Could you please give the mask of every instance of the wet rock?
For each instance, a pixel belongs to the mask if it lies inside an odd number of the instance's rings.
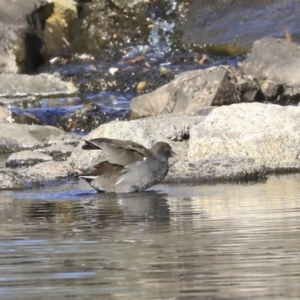
[[[19,174],[24,178],[26,178],[28,182],[39,182],[55,180],[60,179],[64,179],[68,177],[68,173],[72,171],[73,169],[69,163],[65,162],[51,161],[47,161],[49,162],[43,162],[26,169],[22,169],[18,170]]]
[[[90,139],[99,137],[114,138],[126,140],[131,140],[140,143],[146,147],[151,147],[156,141],[165,141],[171,144],[175,151],[180,156],[185,157],[187,152],[189,135],[190,128],[204,120],[206,116],[194,116],[177,114],[179,115],[167,115],[143,119],[128,121],[115,121],[102,125],[90,133],[85,139]],[[81,149],[82,143],[80,143],[75,149],[68,161],[76,169],[81,169],[85,170],[95,163],[102,160],[101,151],[85,151]]]
[[[0,105],[6,106],[9,107],[17,107],[23,109],[37,107],[41,107],[41,99],[34,96],[30,96],[26,97],[17,97],[11,98],[1,97],[0,100]]]
[[[71,154],[75,147],[71,145],[61,144],[55,144],[41,149],[37,149],[38,152],[46,154],[54,159],[54,160],[59,161],[65,161]]]
[[[69,132],[89,132],[98,125],[107,122],[108,116],[102,111],[100,106],[95,103],[91,102],[74,112],[70,114],[59,117],[59,127]]]
[[[203,122],[191,128],[188,153],[188,158],[190,162],[198,161],[202,159],[212,159],[220,155],[226,156],[230,158],[248,157],[255,160],[255,163],[277,171],[283,170],[287,171],[300,169],[299,151],[300,131],[300,107],[290,106],[284,107],[272,104],[248,103],[243,103],[239,104],[220,107],[213,110]]]
[[[299,70],[300,66],[300,57],[299,44],[281,39],[269,38],[264,38],[254,42],[250,55],[247,58],[241,65],[241,69],[244,74],[249,74],[253,75],[259,79],[265,79],[272,80],[280,84],[285,84],[289,86],[299,86],[300,78],[300,74]]]
[[[241,76],[234,68],[225,66],[220,66],[211,68],[204,70],[197,70],[185,72],[177,76],[177,78],[168,84],[159,88],[151,93],[145,94],[132,99],[130,109],[134,117],[155,116],[155,115],[181,112],[188,113],[197,113],[201,107],[225,105],[244,101],[249,102],[257,100],[257,96],[259,89],[256,83],[253,79]]]
[[[180,25],[184,18],[185,12],[184,5],[178,5],[177,1],[111,1],[99,0],[97,1],[90,1],[81,5],[78,20],[71,28],[72,37],[77,37],[72,40],[72,48],[81,53],[86,52],[91,53],[96,59],[105,60],[119,59],[126,53],[127,57],[136,56],[136,52],[144,52],[139,50],[140,45],[146,45],[150,47],[155,56],[165,56],[175,48],[180,36]]]
[[[23,177],[16,172],[17,171],[6,169],[0,169],[0,189],[22,189],[26,187],[26,182],[25,182]]]
[[[25,150],[40,148],[47,144],[48,138],[51,135],[62,135],[64,132],[55,127],[49,126],[30,125],[10,124],[1,124],[0,129],[0,153],[7,153]]]
[[[6,167],[14,168],[19,167],[26,167],[34,165],[43,162],[52,160],[54,159],[50,156],[36,151],[27,150],[23,150],[25,151],[15,152],[17,153],[12,153],[7,160],[6,165]]]
[[[52,74],[43,74],[28,76],[30,75],[12,74],[0,74],[0,97],[24,97],[32,95],[39,96],[52,96],[67,95],[71,95],[77,92],[77,89],[72,82],[66,82],[61,80],[60,77]]]
[[[188,160],[179,161],[175,166],[171,168],[165,180],[173,182],[176,181],[180,182],[185,181],[196,181],[231,180],[243,180],[241,181],[265,179],[268,169],[260,164],[256,163],[253,158],[245,157],[231,157],[222,155],[218,155],[208,159],[202,159],[192,162]]]

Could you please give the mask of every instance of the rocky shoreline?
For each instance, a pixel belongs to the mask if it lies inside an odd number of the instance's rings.
[[[34,101],[40,97],[62,95],[66,96],[78,93],[78,89],[73,83],[62,80],[59,75],[44,74],[32,75],[13,74],[16,66],[8,71],[9,63],[2,69],[0,89],[0,154],[9,155],[0,171],[0,189],[19,189],[67,178],[69,173],[76,169],[85,170],[102,159],[101,151],[81,151],[82,140],[100,137],[132,140],[150,148],[157,141],[167,141],[179,156],[179,160],[171,160],[171,168],[165,181],[170,182],[197,181],[252,180],[265,179],[267,174],[274,172],[300,172],[300,109],[298,104],[300,100],[300,90],[299,71],[300,58],[299,45],[286,39],[264,38],[254,42],[251,52],[243,62],[237,67],[222,65],[184,72],[177,75],[174,80],[152,91],[133,98],[130,105],[130,120],[118,120],[103,124],[84,137],[64,131],[53,126],[45,126],[33,116],[22,116],[28,125],[14,123],[20,117],[10,109],[10,105],[15,102]],[[82,120],[84,113],[78,113],[77,117]],[[94,106],[88,110],[91,115],[95,109]],[[75,127],[76,121],[72,120],[71,125]]]
[[[99,126],[83,139],[101,137],[133,140],[149,147],[157,141],[167,141],[181,157],[176,161],[171,161],[171,167],[166,182],[221,180],[247,180],[263,178],[270,172],[300,172],[300,107],[295,105],[277,105],[271,102],[279,101],[281,97],[299,97],[299,87],[295,84],[293,71],[289,71],[288,59],[282,67],[282,61],[274,59],[272,66],[264,60],[266,56],[255,57],[259,46],[265,51],[267,46],[272,49],[275,43],[279,52],[282,47],[289,58],[287,47],[294,49],[295,43],[269,38],[256,42],[250,55],[241,65],[240,71],[226,66],[213,67],[205,70],[190,71],[180,75],[172,82],[151,93],[132,100],[132,112],[141,118],[128,121],[113,121]],[[0,188],[23,188],[30,184],[35,184],[67,177],[69,172],[75,169],[86,169],[92,164],[101,161],[101,151],[81,151],[82,138],[77,135],[65,132],[57,128],[49,126],[15,124],[8,122],[2,123],[0,129],[0,148],[2,153],[12,153],[6,163],[7,167],[0,170]],[[268,83],[274,90],[260,88],[259,80]],[[278,79],[279,67],[282,73],[291,74],[292,78],[288,76]],[[291,60],[289,70],[295,70],[295,62]],[[253,74],[244,74],[242,70],[250,68]],[[259,74],[256,73],[255,64],[259,64]],[[257,96],[263,97],[264,101],[258,102]],[[254,67],[251,69],[251,61],[255,61]],[[138,114],[139,108],[143,112]]]

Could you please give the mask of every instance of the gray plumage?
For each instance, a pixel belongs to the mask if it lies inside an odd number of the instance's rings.
[[[165,178],[168,172],[168,159],[172,156],[176,155],[169,144],[164,142],[158,142],[148,149],[137,143],[130,141],[126,141],[114,139],[98,138],[99,139],[86,140],[81,149],[89,150],[102,149],[104,153],[106,160],[81,174],[78,174],[79,177],[84,179],[95,189],[99,192],[110,192],[125,193],[143,191],[160,182]]]

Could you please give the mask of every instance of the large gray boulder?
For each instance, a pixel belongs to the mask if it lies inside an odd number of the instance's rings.
[[[264,38],[254,42],[251,52],[245,61],[241,65],[241,69],[244,74],[249,74],[253,75],[259,79],[267,79],[272,80],[278,83],[299,87],[300,83],[300,45],[296,43],[282,39],[268,38]]]
[[[300,168],[300,106],[288,106],[284,107],[271,104],[249,103],[243,103],[237,105],[225,106],[214,109],[207,117],[205,121],[191,128],[188,153],[188,161],[198,161],[201,159],[212,159],[221,155],[232,158],[243,157],[254,159],[257,164],[261,165],[274,170],[295,170]]]
[[[232,67],[226,66],[210,67],[204,70],[198,70],[188,71],[181,74],[169,84],[165,85],[150,93],[133,98],[130,105],[130,110],[134,117],[154,116],[159,114],[182,113],[190,113],[201,114],[202,109],[206,107],[224,105],[241,102],[251,102],[256,100],[256,95],[259,89],[256,83],[252,78],[242,77],[240,73]]]

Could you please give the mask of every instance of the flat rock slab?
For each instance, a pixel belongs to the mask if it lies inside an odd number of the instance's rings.
[[[53,96],[72,95],[76,93],[77,89],[72,82],[68,82],[62,81],[60,77],[52,74],[27,75],[21,74],[0,74],[0,97],[16,97],[39,96]]]
[[[196,162],[202,159],[212,159],[217,156],[221,155],[232,158],[247,157],[254,159],[255,163],[273,170],[300,170],[300,106],[280,106],[271,104],[249,103],[242,103],[229,106],[225,106],[214,109],[207,117],[205,121],[191,128],[188,155],[189,162]]]
[[[64,132],[56,127],[48,126],[33,125],[11,124],[1,124],[0,129],[0,153],[8,153],[15,152],[23,150],[31,150],[42,147],[48,145],[48,140],[49,136],[58,136],[64,134]]]
[[[21,168],[13,170],[9,168],[4,168],[0,169],[0,189],[22,189],[30,187],[36,185],[42,185],[50,181],[65,179],[67,180],[69,173],[74,170],[69,163],[65,162],[49,161],[40,163],[28,168]]]
[[[255,76],[258,78],[273,80],[278,83],[286,84],[290,86],[300,86],[300,46],[299,44],[281,39],[269,38],[264,38],[254,42],[250,55],[247,58],[241,65],[241,69],[244,74],[250,74]]]
[[[22,167],[26,166],[26,167],[34,165],[42,162],[54,160],[51,156],[35,151],[28,150],[24,150],[19,152],[13,153],[10,155],[6,162],[6,167],[14,168],[17,167]]]
[[[234,158],[220,155],[209,159],[200,159],[199,161],[191,162],[187,160],[178,162],[175,166],[171,168],[165,180],[166,181],[174,182],[195,181],[203,181],[226,180],[224,181],[232,180],[236,181],[237,180],[252,180],[265,179],[268,169],[261,165],[256,163],[254,159],[247,157],[236,157]]]
[[[18,172],[25,182],[31,183],[35,183],[36,182],[41,183],[44,181],[51,181],[61,179],[67,179],[68,175],[69,172],[73,171],[73,169],[69,163],[65,162],[51,161],[47,161],[49,162],[43,162],[26,169],[19,169]]]

